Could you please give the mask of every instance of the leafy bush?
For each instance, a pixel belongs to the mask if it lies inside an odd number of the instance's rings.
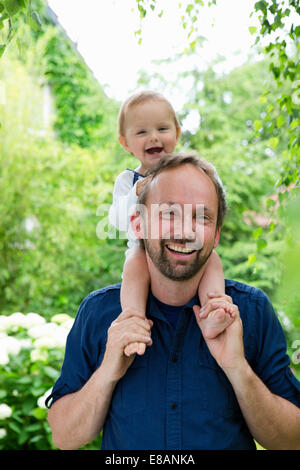
[[[65,314],[54,315],[49,323],[43,317],[35,313],[24,314],[17,312],[7,316],[0,315],[0,449],[49,449],[54,448],[51,438],[51,432],[47,420],[47,410],[45,404],[45,399],[50,393],[52,386],[59,375],[64,353],[66,337],[73,322],[72,318]]]

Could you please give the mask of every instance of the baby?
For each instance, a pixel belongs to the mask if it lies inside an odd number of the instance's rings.
[[[133,155],[140,163],[135,170],[124,170],[116,179],[113,194],[113,201],[109,215],[110,222],[120,230],[128,232],[129,240],[123,272],[121,292],[121,302],[122,310],[133,309],[145,319],[146,313],[146,306],[150,284],[150,280],[145,253],[129,228],[130,210],[133,212],[138,196],[147,182],[145,175],[146,171],[154,166],[162,156],[173,153],[179,139],[181,130],[179,121],[173,108],[167,99],[159,93],[151,91],[143,91],[133,95],[124,102],[119,112],[119,141],[125,150]],[[205,306],[210,297],[214,297],[214,293],[225,295],[223,268],[219,256],[213,251],[207,262],[198,290],[201,306]],[[233,320],[233,310],[222,306],[218,311],[218,315],[209,315],[208,309],[202,309],[202,322],[206,317],[206,330],[211,338],[218,336]],[[126,347],[124,353],[128,356],[135,353],[144,354],[146,345],[142,343],[132,343]]]

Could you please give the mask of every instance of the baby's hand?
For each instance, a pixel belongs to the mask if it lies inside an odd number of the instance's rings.
[[[145,186],[149,181],[151,179],[151,175],[148,176],[138,181],[136,185],[136,193],[138,197],[143,190]]]
[[[124,350],[124,354],[128,357],[134,354],[142,355],[145,353],[146,349],[146,344],[144,343],[138,342],[134,342],[127,345]],[[153,325],[153,324],[152,320],[147,320],[150,326],[151,329]],[[149,335],[151,336],[151,331],[149,331]]]

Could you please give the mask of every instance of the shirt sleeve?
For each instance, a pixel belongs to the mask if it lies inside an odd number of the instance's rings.
[[[49,409],[55,401],[63,396],[74,392],[80,389],[88,380],[100,363],[105,347],[102,343],[99,336],[95,336],[94,327],[90,327],[96,322],[91,321],[91,317],[93,310],[89,305],[88,296],[82,303],[79,308],[76,318],[67,338],[65,351],[65,355],[60,375],[53,387],[51,395],[47,397],[46,405]]]
[[[109,213],[109,222],[120,231],[128,231],[129,225],[130,215],[134,210],[137,200],[136,187],[136,183],[132,185],[133,180],[132,171],[123,171],[117,178],[114,186],[113,195],[113,202],[110,208]]]
[[[288,400],[300,408],[300,383],[294,375],[290,367],[290,360],[287,351],[287,346],[284,333],[276,314],[267,296],[264,293],[259,300],[257,310],[259,314],[257,320],[258,324],[255,325],[254,337],[257,339],[257,354],[254,366],[254,370],[271,392]]]

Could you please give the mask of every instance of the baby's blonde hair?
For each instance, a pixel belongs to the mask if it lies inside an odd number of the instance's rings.
[[[152,100],[163,101],[168,105],[173,116],[177,130],[181,128],[180,123],[173,107],[169,101],[160,93],[155,91],[149,90],[145,90],[136,93],[129,97],[122,105],[120,109],[118,121],[118,128],[119,136],[125,136],[125,128],[126,114],[129,109],[133,106],[144,102],[148,100]]]

